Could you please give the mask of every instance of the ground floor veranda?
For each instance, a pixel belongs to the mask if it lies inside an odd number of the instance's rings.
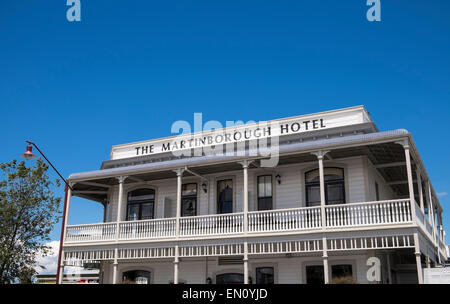
[[[367,284],[397,284],[418,283],[415,255],[413,249],[403,249],[401,250],[371,250],[359,252],[355,251],[344,253],[330,253],[328,260],[328,271],[331,283],[337,283],[343,280],[350,283]],[[261,255],[251,257],[248,262],[249,284],[324,284],[324,266],[322,256],[319,252],[315,254],[306,254]],[[244,283],[243,277],[244,273],[242,257],[236,256],[182,258],[179,262],[179,284],[223,284]],[[119,283],[124,284],[173,284],[173,260],[163,259],[157,260],[153,259],[141,260],[124,260],[118,265]],[[100,269],[100,284],[113,284],[113,262],[102,262]],[[374,266],[370,259],[375,257],[380,261],[379,278],[373,282],[372,278],[378,274],[372,271]],[[423,258],[423,268],[433,266]]]
[[[396,228],[398,229],[354,231],[271,237],[193,241],[183,241],[151,244],[147,243],[132,243],[118,245],[116,250],[109,246],[88,246],[82,251],[79,247],[67,248],[64,254],[64,262],[65,266],[96,267],[100,268],[100,282],[106,284],[136,283],[150,283],[167,284],[174,283],[175,276],[178,283],[195,284],[238,283],[258,284],[269,283],[279,284],[334,283],[334,280],[344,278],[348,281],[365,284],[372,283],[418,283],[423,277],[423,268],[436,266],[440,261],[434,246],[422,232],[414,228]],[[245,281],[244,273],[249,273]]]

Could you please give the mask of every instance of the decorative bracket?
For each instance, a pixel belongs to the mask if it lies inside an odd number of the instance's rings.
[[[316,156],[319,159],[323,159],[326,154],[330,152],[330,150],[318,150],[320,151],[311,152],[311,154]]]
[[[119,183],[119,184],[123,184],[127,177],[128,179],[128,176],[118,176],[120,177],[116,177]]]
[[[240,162],[237,162],[243,166],[243,168],[248,168],[251,163],[253,163],[253,160],[244,160]]]

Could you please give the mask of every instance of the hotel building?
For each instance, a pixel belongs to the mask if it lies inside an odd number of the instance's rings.
[[[195,283],[298,284],[333,283],[343,278],[360,283],[423,283],[423,268],[441,266],[447,259],[442,218],[443,211],[411,134],[405,129],[379,131],[363,106],[342,109],[209,131],[113,146],[110,159],[102,162],[100,170],[72,174],[68,179],[72,189],[68,189],[60,271],[65,265],[99,264],[101,283]],[[104,208],[103,223],[67,225],[70,214],[70,200],[73,195],[102,204]]]

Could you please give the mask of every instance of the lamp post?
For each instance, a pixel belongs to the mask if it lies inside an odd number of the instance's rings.
[[[28,144],[25,153],[19,154],[27,160],[33,159],[37,157],[32,151],[33,145],[55,171],[64,182],[65,184],[65,194],[63,210],[62,224],[61,231],[60,244],[58,256],[57,272],[56,279],[56,284],[58,284],[60,275],[61,275],[60,270],[62,250],[62,245],[64,234],[64,229],[66,218],[65,219],[68,193],[68,189],[73,190],[69,183],[68,183],[50,161],[38,147],[36,144],[30,141],[26,141]]]

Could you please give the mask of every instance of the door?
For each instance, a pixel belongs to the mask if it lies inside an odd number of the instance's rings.
[[[232,213],[233,211],[233,183],[232,179],[227,179],[225,180],[221,180],[217,182],[217,213],[219,214]]]
[[[135,270],[131,271],[128,271],[123,273],[122,282],[126,284],[150,284],[150,279],[151,273],[147,271],[141,270]]]
[[[324,269],[323,265],[313,265],[309,266],[306,266],[306,283],[308,284],[317,285],[324,284]]]

